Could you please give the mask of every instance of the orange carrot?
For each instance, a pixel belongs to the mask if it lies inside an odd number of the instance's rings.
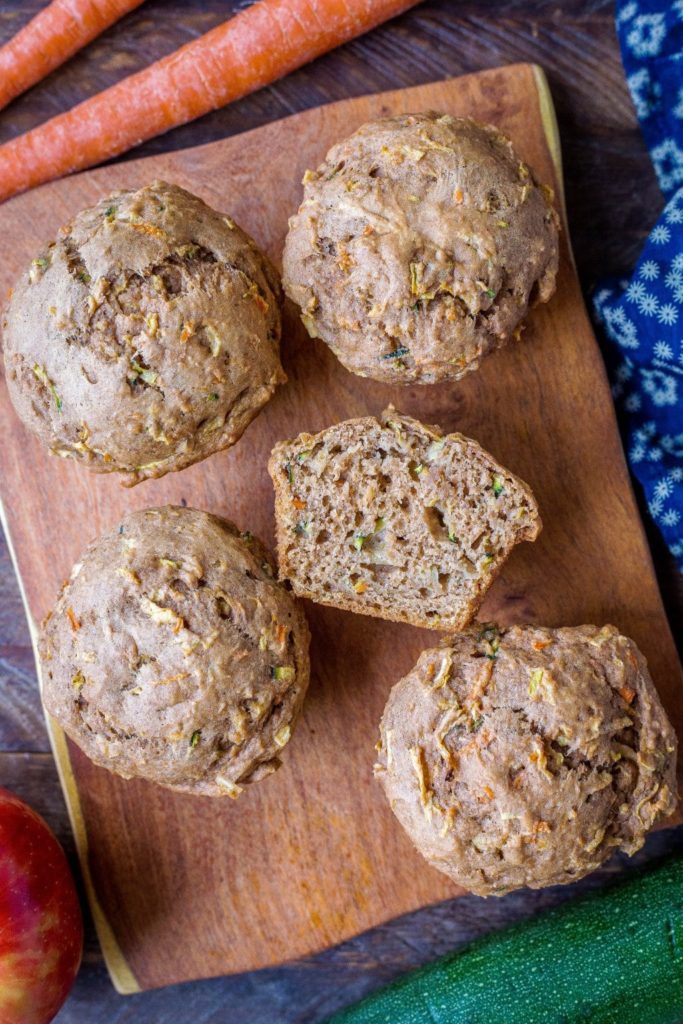
[[[0,108],[45,77],[129,11],[141,4],[144,0],[53,0],[0,49]]]
[[[416,4],[420,0],[261,0],[226,22],[163,59],[31,131],[0,146],[0,201],[25,189],[116,156],[143,141],[222,106],[265,85]]]

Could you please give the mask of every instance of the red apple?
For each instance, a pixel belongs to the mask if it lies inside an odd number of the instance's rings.
[[[83,928],[79,903],[72,875],[62,847],[43,819],[18,798],[0,787],[0,1024],[46,1024],[53,1019],[65,1000],[79,968],[82,954]]]

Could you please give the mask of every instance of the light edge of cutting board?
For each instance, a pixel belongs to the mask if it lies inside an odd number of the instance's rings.
[[[24,585],[19,569],[13,542],[3,502],[0,499],[0,518],[28,627],[44,717],[53,756],[73,835],[86,897],[106,966],[114,987],[120,995],[136,994],[142,990],[121,950],[112,927],[102,909],[95,888],[89,866],[88,857],[89,843],[78,788],[74,777],[65,732],[42,704],[42,676],[38,645],[38,632],[30,610]]]

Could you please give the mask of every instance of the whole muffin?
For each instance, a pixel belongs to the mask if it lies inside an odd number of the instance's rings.
[[[123,471],[131,483],[183,468],[235,443],[280,383],[286,379],[279,360],[281,289],[274,269],[252,240],[233,222],[178,186],[157,182],[138,190],[117,193],[80,213],[40,253],[20,279],[9,302],[4,325],[5,364],[10,397],[21,419],[56,455],[77,460],[100,472]]]
[[[525,885],[535,888],[576,880],[599,866],[616,848],[635,853],[656,820],[674,811],[676,800],[676,738],[648,674],[646,662],[636,645],[611,626],[563,628],[481,626],[446,639],[441,647],[423,652],[414,669],[393,688],[382,719],[379,764],[375,767],[394,811],[417,848],[432,865],[469,890],[482,895],[499,894]]]
[[[548,300],[554,291],[558,260],[558,218],[549,201],[550,190],[538,185],[530,169],[517,157],[510,141],[492,127],[444,114],[426,113],[388,118],[369,123],[330,150],[322,166],[304,176],[304,199],[296,215],[291,218],[284,254],[283,281],[286,293],[302,309],[302,319],[312,337],[322,337],[350,372],[397,384],[428,383],[457,379],[478,366],[481,357],[516,335],[530,304]]]
[[[40,647],[44,704],[69,735],[94,762],[126,778],[137,776],[192,794],[237,797],[244,785],[262,778],[280,766],[280,758],[300,710],[309,680],[308,630],[302,608],[275,579],[267,552],[251,534],[240,534],[234,524],[194,509],[168,506],[134,513],[89,546],[43,625]]]

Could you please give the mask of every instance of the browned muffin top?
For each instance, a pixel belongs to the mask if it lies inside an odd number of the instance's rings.
[[[4,350],[10,396],[23,422],[57,455],[77,459],[98,472],[122,471],[134,482],[181,469],[235,443],[284,377],[279,358],[280,289],[276,273],[265,256],[236,224],[178,186],[157,182],[138,190],[117,193],[78,214],[34,260],[14,289],[4,324]]]
[[[530,169],[518,158],[509,140],[493,127],[444,114],[426,113],[394,117],[371,122],[331,149],[321,166],[304,177],[304,200],[291,221],[284,254],[283,280],[286,292],[301,308],[302,318],[310,333],[323,339],[352,373],[401,384],[454,380],[478,366],[480,357],[512,338],[533,301],[545,301],[553,294],[558,263],[558,218],[549,202],[549,191],[538,185]]]
[[[253,536],[239,533],[233,524],[201,511],[171,506],[134,513],[88,547],[43,628],[40,646],[44,705],[92,760],[125,777],[138,776],[182,791],[213,796],[238,796],[242,786],[275,770],[301,707],[309,679],[308,630],[301,607],[275,579],[267,553]]]
[[[673,811],[676,801],[676,738],[651,681],[645,660],[634,643],[611,626],[562,628],[482,626],[447,638],[441,647],[423,652],[414,669],[393,688],[381,723],[381,748],[377,773],[398,818],[422,855],[463,887],[483,895],[498,894],[522,886],[540,887],[575,880],[599,866],[617,848],[632,854],[642,846],[647,831],[660,818]]]

